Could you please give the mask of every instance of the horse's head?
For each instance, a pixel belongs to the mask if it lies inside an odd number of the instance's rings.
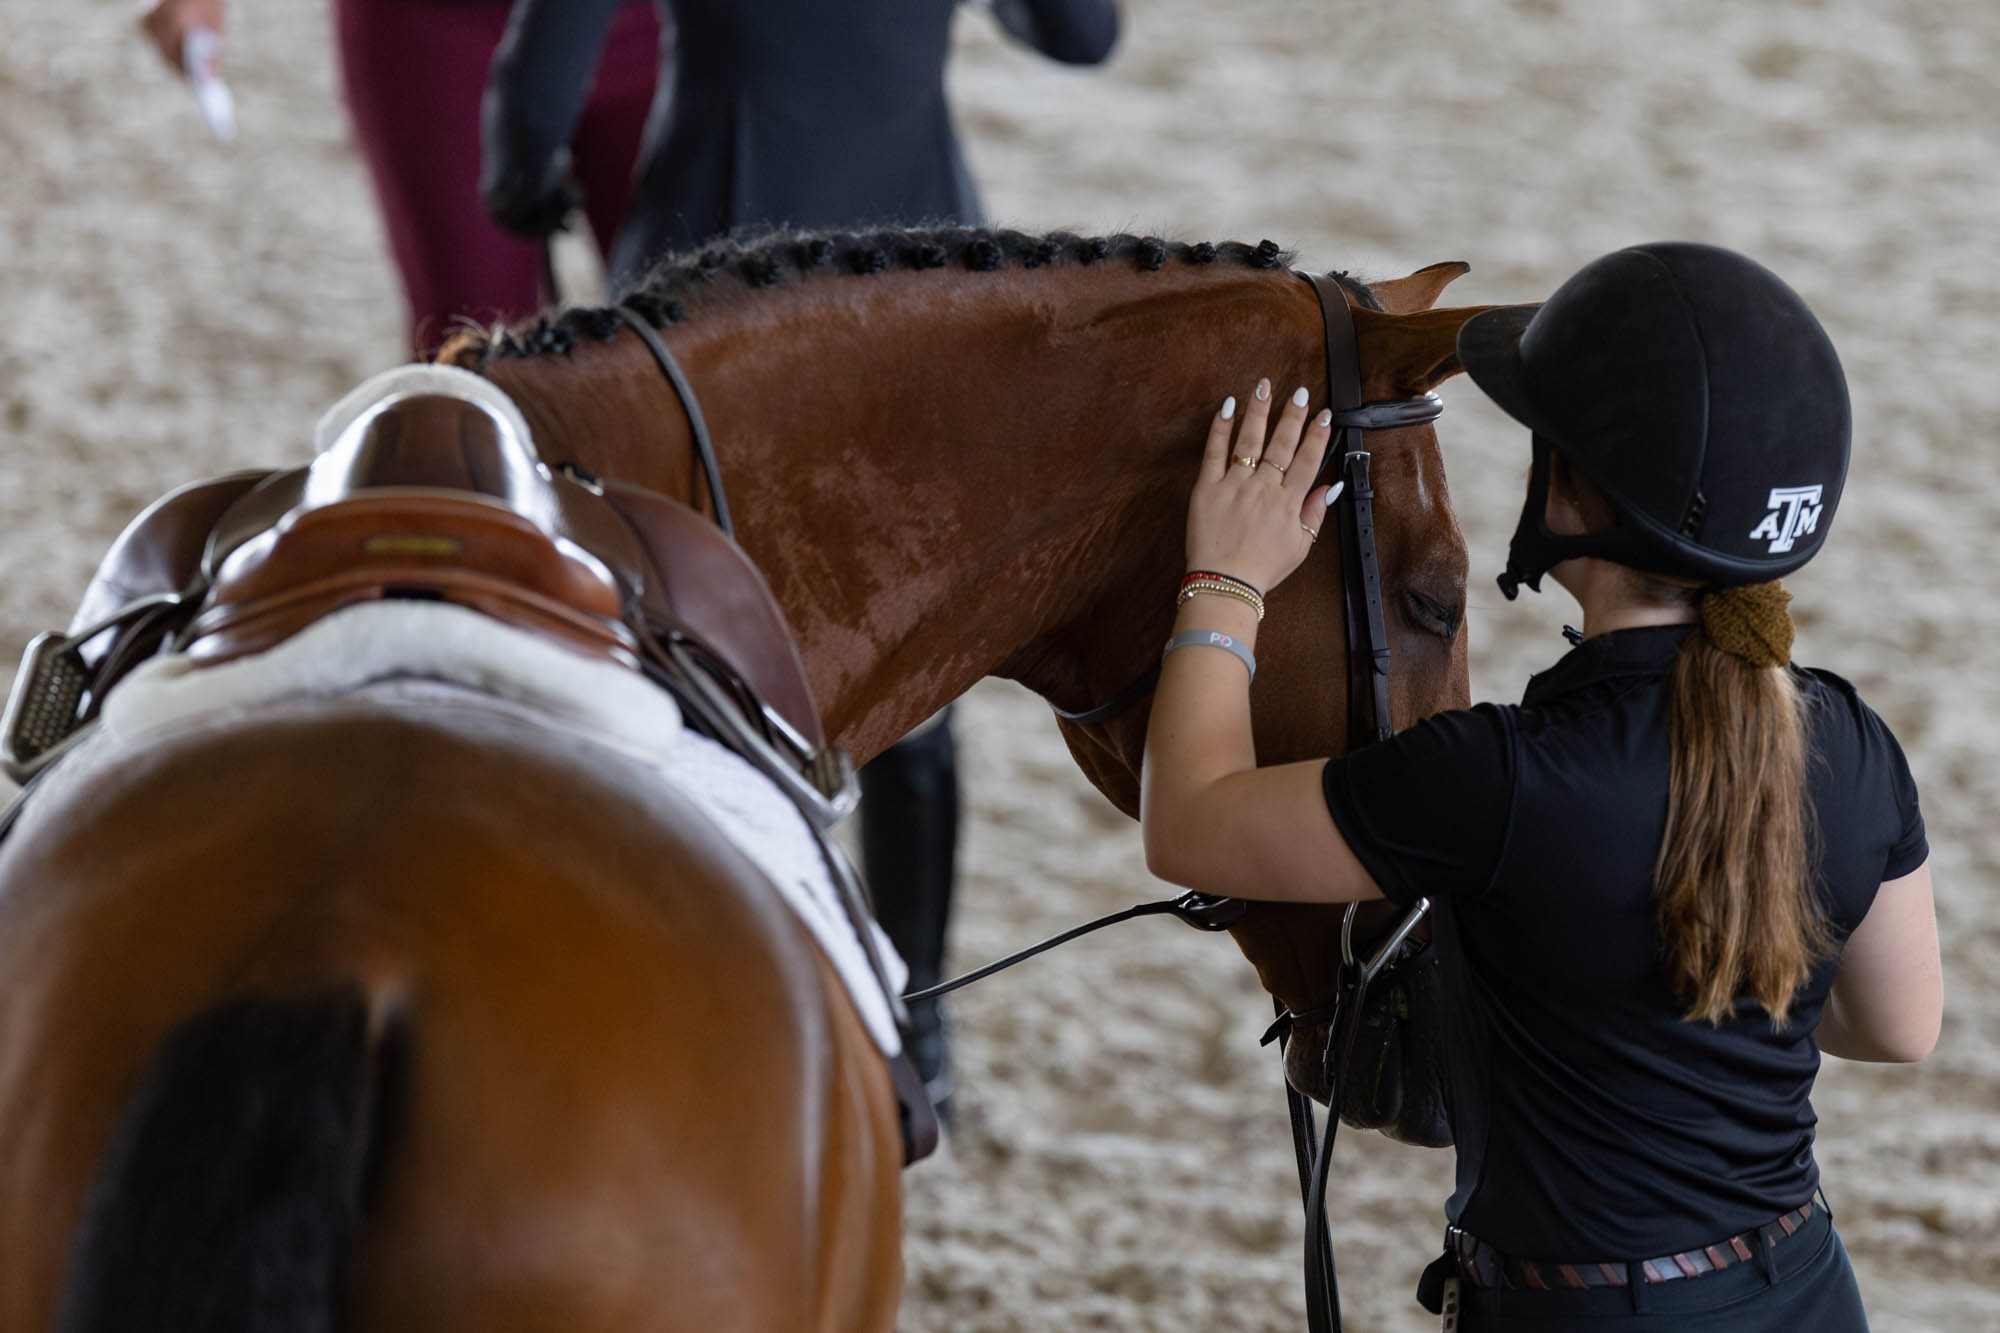
[[[1385,618],[1392,655],[1390,682],[1392,722],[1396,726],[1469,700],[1468,666],[1463,629],[1467,563],[1465,540],[1450,506],[1439,440],[1432,425],[1368,432]],[[1268,598],[1269,616],[1260,631],[1253,717],[1259,762],[1276,763],[1337,754],[1352,746],[1348,723],[1348,659],[1339,542],[1327,540]],[[1371,288],[1381,311],[1353,305],[1364,402],[1418,397],[1460,370],[1455,348],[1457,329],[1482,307],[1431,310],[1432,300],[1467,266],[1449,262]],[[1141,755],[1149,709],[1143,702],[1099,724],[1062,723],[1064,735],[1085,775],[1121,810],[1137,815]],[[1100,643],[1150,642],[1172,611],[1164,593],[1157,604],[1128,597],[1098,623]],[[1317,308],[1305,283],[1288,293],[1311,355],[1303,379],[1320,402],[1324,375]],[[1179,561],[1180,511],[1168,516],[1165,557]],[[1154,584],[1170,591],[1176,570],[1163,570]],[[1290,367],[1271,365],[1274,376]]]
[[[1391,724],[1400,727],[1430,713],[1470,702],[1464,616],[1468,562],[1464,537],[1450,506],[1440,446],[1432,425],[1367,432],[1385,625],[1392,657],[1389,681]],[[1252,713],[1259,762],[1278,763],[1338,754],[1362,740],[1349,726],[1349,655],[1339,542],[1327,539],[1268,599],[1269,615],[1260,632]],[[1467,266],[1449,262],[1371,288],[1381,311],[1353,304],[1363,402],[1417,398],[1461,369],[1456,353],[1456,332],[1479,308],[1429,309],[1439,294]],[[1268,990],[1296,1013],[1323,1006],[1336,974],[1340,910],[1316,905],[1255,904],[1231,931]],[[1099,725],[1061,724],[1073,755],[1093,784],[1127,814],[1137,814],[1141,754],[1149,709],[1142,703]],[[1157,602],[1130,598],[1103,618],[1100,643],[1157,640],[1178,562],[1150,583],[1163,590]],[[1308,332],[1306,366],[1267,365],[1277,385],[1302,382],[1316,389],[1325,383],[1317,307],[1304,283],[1296,283],[1297,319]],[[1317,1041],[1303,1040],[1289,1048],[1298,1054],[1293,1081],[1317,1089]],[[1173,562],[1181,561],[1179,511],[1152,545]],[[1364,941],[1387,930],[1391,915],[1377,908],[1361,926]],[[1298,370],[1302,380],[1274,378]]]

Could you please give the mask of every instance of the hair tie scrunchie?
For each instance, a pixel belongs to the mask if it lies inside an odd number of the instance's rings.
[[[1791,595],[1778,580],[1708,591],[1698,599],[1702,630],[1719,649],[1758,667],[1779,667],[1789,663],[1795,627],[1788,610]]]

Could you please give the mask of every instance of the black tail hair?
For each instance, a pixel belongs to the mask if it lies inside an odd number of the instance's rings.
[[[56,1328],[65,1333],[332,1333],[340,1325],[343,1270],[387,1132],[385,1113],[406,1045],[398,1024],[372,1040],[368,999],[358,986],[347,985],[294,996],[238,998],[189,1019],[166,1036],[111,1135],[78,1230]]]

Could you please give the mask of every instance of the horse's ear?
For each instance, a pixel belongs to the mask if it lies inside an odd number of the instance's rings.
[[[1370,282],[1369,287],[1385,312],[1406,316],[1429,310],[1449,283],[1468,272],[1471,266],[1463,261],[1445,261],[1424,267],[1405,277]]]
[[[1372,373],[1387,376],[1390,392],[1398,396],[1419,396],[1462,370],[1456,345],[1459,328],[1474,316],[1497,306],[1448,307],[1404,315],[1379,313],[1355,306],[1353,313],[1363,365]]]

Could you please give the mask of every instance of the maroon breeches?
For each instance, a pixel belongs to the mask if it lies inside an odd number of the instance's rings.
[[[510,6],[501,0],[335,0],[335,22],[343,90],[360,152],[366,162],[408,303],[411,349],[420,356],[435,348],[460,314],[482,322],[523,318],[542,305],[537,246],[496,227],[479,203],[479,109],[490,61],[506,23]],[[586,211],[601,253],[606,253],[630,203],[632,175],[658,67],[658,25],[650,4],[637,0],[621,9],[610,30],[572,147],[575,171],[587,192]]]

